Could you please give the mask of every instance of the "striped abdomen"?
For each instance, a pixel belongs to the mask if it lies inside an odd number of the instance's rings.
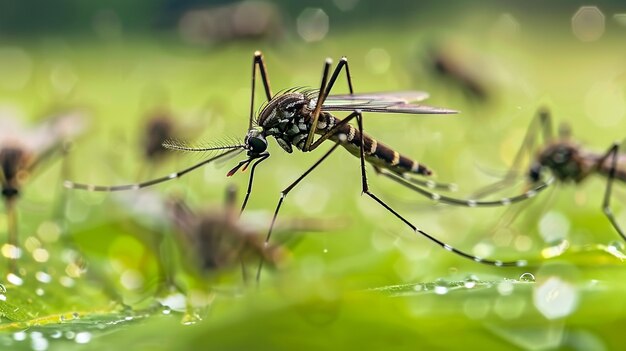
[[[403,155],[365,133],[363,134],[364,152],[366,161],[376,166],[384,168],[398,174],[408,173],[407,172],[424,175],[429,175],[432,173],[430,169],[416,161]],[[360,158],[361,134],[356,126],[345,124],[339,128],[339,130],[330,139],[339,143],[339,135],[343,134],[347,137],[342,144],[349,152]],[[326,112],[322,112],[320,115],[316,132],[318,134],[323,134],[339,123],[339,119]]]

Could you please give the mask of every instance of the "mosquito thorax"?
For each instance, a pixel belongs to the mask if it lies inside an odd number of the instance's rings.
[[[574,180],[578,180],[582,172],[579,153],[577,147],[568,143],[559,143],[550,146],[544,149],[539,156],[539,163],[543,166],[549,168],[556,177],[561,181]]]

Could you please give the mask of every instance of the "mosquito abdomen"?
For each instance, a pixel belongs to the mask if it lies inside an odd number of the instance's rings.
[[[382,143],[365,133],[364,132],[363,138],[365,159],[372,164],[378,166],[385,168],[397,174],[411,173],[423,175],[431,175],[432,171],[425,166],[414,160],[401,154],[397,151]],[[345,135],[345,141],[343,145],[349,152],[358,157],[360,152],[361,138],[361,134],[355,126],[348,124],[340,126],[335,136],[331,138],[334,142],[339,142],[339,135]],[[335,117],[327,113],[326,115],[336,120],[326,125],[335,125],[341,121]]]

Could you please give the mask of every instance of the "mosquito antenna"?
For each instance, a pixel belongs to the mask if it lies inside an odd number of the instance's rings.
[[[98,185],[77,183],[67,180],[64,181],[64,187],[72,189],[77,189],[90,191],[109,192],[118,191],[135,190],[147,187],[181,177],[190,172],[198,168],[238,151],[242,147],[231,147],[230,150],[224,152],[218,155],[202,161],[192,166],[177,172],[172,173],[168,175],[143,182],[139,183],[113,186],[104,186]]]

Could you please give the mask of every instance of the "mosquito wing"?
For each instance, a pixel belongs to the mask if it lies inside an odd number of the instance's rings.
[[[324,102],[322,109],[326,111],[347,111],[360,110],[370,112],[393,113],[416,114],[448,114],[459,113],[455,110],[442,108],[413,103],[422,101],[428,98],[428,93],[419,91],[401,91],[399,92],[388,92],[357,94],[333,95],[328,96]]]

